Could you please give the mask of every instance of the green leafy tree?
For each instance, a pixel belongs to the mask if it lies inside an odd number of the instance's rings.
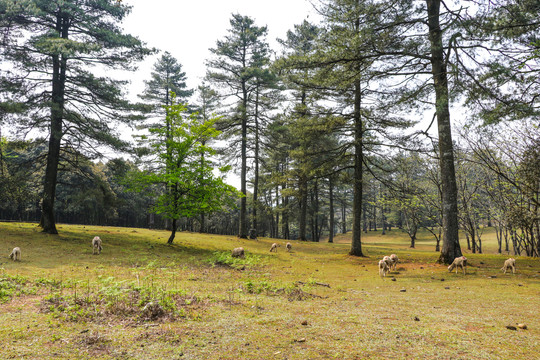
[[[8,88],[17,94],[19,106],[12,109],[20,114],[14,118],[18,127],[45,130],[49,136],[49,143],[45,173],[42,206],[41,226],[44,232],[56,234],[54,207],[59,164],[65,148],[75,148],[83,153],[100,156],[99,150],[105,146],[120,150],[127,150],[127,143],[121,140],[117,128],[118,123],[129,124],[137,117],[132,114],[137,107],[125,99],[123,89],[126,82],[96,75],[92,70],[112,69],[133,70],[132,65],[152,52],[137,38],[124,33],[119,25],[132,8],[116,0],[85,1],[73,0],[54,1],[46,0],[0,0],[0,25],[4,38],[2,45],[2,55],[13,69],[2,74],[2,84],[13,84]]]
[[[195,113],[184,116],[187,106],[175,102],[174,92],[171,96],[172,105],[166,107],[166,126],[157,126],[149,129],[149,134],[141,139],[148,141],[151,149],[151,162],[157,165],[154,169],[150,169],[137,173],[131,180],[132,190],[139,191],[151,189],[153,185],[162,185],[168,190],[160,193],[153,208],[154,212],[172,220],[172,231],[167,243],[172,244],[175,237],[178,220],[183,217],[191,218],[221,210],[227,205],[231,205],[238,195],[234,187],[227,185],[224,181],[224,173],[229,170],[229,166],[220,168],[221,176],[214,175],[214,168],[208,158],[216,154],[214,150],[204,143],[210,139],[217,137],[220,133],[214,127],[217,117],[206,121],[200,121]]]

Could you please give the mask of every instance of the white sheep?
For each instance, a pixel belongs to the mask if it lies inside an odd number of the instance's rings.
[[[288,252],[290,252],[292,248],[292,246],[290,242],[287,242],[286,247]]]
[[[245,258],[245,254],[244,249],[243,247],[237,247],[239,248],[234,248],[232,251],[232,257],[241,258]]]
[[[10,258],[14,261],[21,260],[21,251],[19,247],[14,247],[9,257]]]
[[[392,266],[393,262],[389,256],[384,256],[382,260],[383,261],[387,264],[388,270],[389,272]]]
[[[382,277],[385,277],[387,272],[389,271],[389,267],[387,262],[383,260],[380,260],[378,264],[379,271],[379,275]]]
[[[99,236],[95,236],[92,241],[93,253],[93,255],[95,255],[97,250],[97,252],[98,256],[99,255],[102,249],[102,241]]]
[[[395,271],[397,266],[397,264],[399,260],[397,255],[396,254],[392,254],[390,255],[390,259],[392,262],[391,269]]]
[[[513,275],[515,272],[515,260],[514,258],[510,258],[506,260],[505,261],[503,267],[500,269],[504,271],[505,275],[507,270],[509,268],[513,269],[512,270]]]
[[[461,256],[454,259],[452,263],[448,268],[449,272],[453,270],[455,267],[456,271],[456,273],[457,275],[458,267],[461,267],[463,271],[464,275],[466,272],[467,259],[465,256]]]
[[[275,251],[273,252],[277,252],[277,247],[278,249],[279,245],[280,244],[274,243],[271,245],[270,252]]]

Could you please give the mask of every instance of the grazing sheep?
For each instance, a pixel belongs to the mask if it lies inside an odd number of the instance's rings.
[[[288,252],[290,252],[292,248],[292,246],[290,242],[287,242],[286,247]]]
[[[466,272],[467,259],[465,256],[461,256],[454,259],[452,263],[448,268],[449,272],[453,270],[455,267],[456,271],[456,273],[457,275],[458,267],[461,267],[463,271],[464,275]]]
[[[505,275],[507,270],[509,268],[513,269],[512,270],[513,275],[515,272],[515,260],[514,258],[510,258],[506,260],[505,261],[503,267],[500,269],[504,271]]]
[[[380,260],[378,264],[379,271],[379,275],[382,277],[385,277],[387,272],[389,271],[389,267],[387,262],[383,260]]]
[[[98,256],[99,255],[102,249],[102,241],[99,236],[95,236],[92,241],[93,253],[93,255],[95,255],[97,250],[97,252]]]
[[[241,258],[245,258],[245,254],[244,249],[243,247],[237,247],[239,248],[234,248],[232,251],[232,257]]]
[[[280,244],[274,243],[271,245],[270,252],[275,251],[273,252],[277,252],[277,247],[278,249],[279,245]]]
[[[387,264],[388,270],[389,271],[393,263],[393,262],[389,256],[384,256],[382,260],[383,261]]]
[[[391,269],[395,271],[397,266],[397,264],[399,260],[397,255],[396,254],[392,254],[390,255],[390,259],[392,262]]]
[[[14,261],[21,260],[21,251],[19,247],[14,247],[9,257],[10,258]]]

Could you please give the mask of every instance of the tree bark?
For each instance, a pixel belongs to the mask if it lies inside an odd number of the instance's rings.
[[[360,81],[356,79],[355,84],[354,115],[354,147],[355,151],[354,158],[354,171],[353,190],[354,194],[353,207],[353,228],[351,249],[349,254],[355,256],[364,256],[362,251],[361,240],[362,201],[363,197],[363,145],[363,125],[360,111],[361,99],[361,92]]]
[[[172,219],[171,234],[167,242],[168,244],[172,244],[174,240],[176,232],[177,226],[177,219]]]
[[[334,209],[333,188],[333,181],[331,177],[329,180],[329,237],[328,241],[329,243],[333,243],[334,235]]]
[[[299,180],[300,202],[300,207],[299,230],[299,240],[303,241],[307,240],[306,236],[307,216],[307,180],[303,176]]]
[[[51,109],[51,121],[48,153],[44,181],[44,188],[42,204],[42,212],[39,226],[41,227],[43,232],[51,234],[58,234],[55,223],[54,206],[56,191],[58,168],[60,155],[61,141],[63,134],[63,123],[65,87],[67,60],[65,56],[57,54],[53,56],[52,102]],[[57,14],[56,30],[63,39],[67,39],[68,35],[69,19],[61,14]]]
[[[284,208],[282,216],[282,237],[287,240],[290,239],[289,220],[288,208],[289,200],[288,196],[284,196],[282,200],[283,208]],[[282,186],[282,191],[286,189],[286,184],[285,182]]]
[[[252,223],[250,233],[253,231],[255,232],[255,236],[257,236],[257,230],[258,226],[257,221],[258,194],[259,176],[259,123],[258,118],[259,96],[259,91],[257,88],[256,92],[255,107],[255,114],[254,118],[255,122],[255,137],[254,139],[255,143],[254,166],[255,164],[254,175],[253,191],[252,206]]]
[[[439,156],[442,188],[443,228],[443,243],[439,262],[450,264],[457,257],[462,256],[459,240],[458,229],[457,187],[455,174],[453,145],[452,140],[449,105],[447,72],[442,41],[442,31],[440,25],[440,0],[426,0],[428,16],[429,36],[431,48],[431,60],[436,100],[436,113],[438,125],[439,149]]]
[[[240,201],[239,228],[238,238],[248,238],[247,219],[247,190],[246,186],[247,166],[247,95],[246,83],[244,81],[242,84],[243,97],[241,113],[241,151],[241,192],[243,195]]]

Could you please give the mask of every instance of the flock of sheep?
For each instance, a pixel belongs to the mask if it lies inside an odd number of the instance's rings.
[[[399,260],[397,254],[392,254],[389,256],[384,256],[383,259],[378,262],[379,275],[384,278],[388,272],[392,270],[395,271]],[[456,258],[448,268],[449,273],[455,268],[457,274],[458,268],[462,268],[463,274],[466,274],[467,259],[464,255]],[[93,255],[101,253],[102,247],[102,241],[99,236],[95,236],[92,241]],[[504,263],[502,269],[506,275],[507,270],[511,269],[513,274],[515,273],[515,258],[509,258]],[[8,257],[14,261],[21,261],[21,249],[16,246]],[[243,258],[245,257],[245,250],[241,247],[232,249],[232,257]],[[273,243],[270,248],[270,252],[277,252],[277,248],[281,246],[277,243]],[[289,253],[292,249],[291,242],[287,242],[285,247]]]
[[[399,260],[397,255],[396,254],[392,254],[389,256],[384,256],[382,260],[379,261],[378,266],[379,270],[379,274],[381,277],[385,277],[387,273],[391,270],[395,271],[397,264]]]
[[[399,260],[396,254],[392,254],[389,256],[384,256],[382,260],[379,261],[378,265],[379,271],[379,275],[384,278],[391,269],[395,271],[397,263]],[[461,256],[454,259],[452,263],[448,268],[449,273],[455,268],[457,275],[458,268],[462,268],[463,274],[466,274],[467,259],[465,256]],[[511,269],[513,274],[515,273],[515,258],[508,258],[504,263],[502,269],[506,275],[507,270]]]
[[[233,248],[231,256],[233,257],[240,258],[244,258],[245,256],[245,252],[243,247]],[[277,243],[273,243],[270,248],[270,252],[277,252],[277,248],[281,246]],[[285,246],[289,253],[292,249],[292,244],[288,241]]]

